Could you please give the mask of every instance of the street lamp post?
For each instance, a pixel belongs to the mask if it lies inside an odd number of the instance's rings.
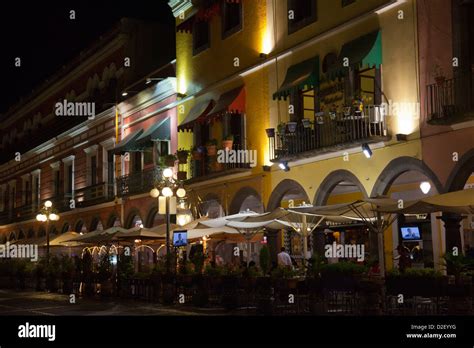
[[[186,190],[183,188],[181,183],[173,177],[173,172],[172,168],[165,168],[163,171],[161,180],[156,183],[154,188],[150,192],[150,196],[158,199],[158,214],[162,211],[165,213],[166,219],[166,265],[167,273],[171,273],[170,266],[171,243],[170,238],[170,217],[172,210],[176,211],[175,200],[173,200],[174,205],[174,209],[171,209],[172,198],[176,197],[184,201],[186,194]]]
[[[59,216],[56,211],[53,207],[53,205],[51,201],[47,200],[44,204],[44,205],[40,210],[36,217],[36,220],[40,222],[46,222],[46,261],[49,265],[50,247],[49,224],[50,221],[57,221],[59,220]]]

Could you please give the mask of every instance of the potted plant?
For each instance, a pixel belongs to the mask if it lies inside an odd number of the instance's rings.
[[[217,153],[217,140],[215,139],[211,139],[206,142],[207,155],[210,156],[215,156]]]
[[[177,174],[177,179],[181,181],[183,181],[187,180],[187,172],[185,171],[178,171]]]
[[[61,258],[61,271],[62,289],[62,293],[64,294],[68,294],[72,293],[73,287],[73,282],[74,264],[72,259],[66,255]]]
[[[279,124],[278,124],[277,128],[278,132],[280,135],[284,135],[286,132],[286,123],[282,122]]]
[[[112,293],[112,283],[111,278],[112,274],[111,269],[109,257],[109,253],[107,252],[101,256],[99,263],[98,275],[98,279],[100,284],[100,292],[101,296],[110,296]]]
[[[187,163],[187,159],[189,155],[189,150],[184,149],[180,148],[177,152],[177,157],[180,164],[185,164]]]
[[[172,154],[168,154],[163,157],[163,162],[166,167],[174,167],[177,159],[176,155]]]
[[[192,159],[195,160],[201,160],[203,156],[203,152],[204,152],[202,148],[200,147],[194,146],[192,149]]]
[[[234,136],[231,134],[230,134],[226,136],[222,142],[222,146],[224,150],[228,150],[228,151],[232,150],[233,143],[234,139]]]
[[[296,130],[297,126],[297,122],[295,122],[291,121],[287,123],[287,125],[289,133],[294,133]]]
[[[436,64],[433,69],[433,74],[436,84],[439,86],[443,85],[444,81],[445,83],[446,78],[444,74],[444,72],[440,65]]]
[[[267,137],[271,137],[271,138],[275,137],[275,128],[268,128],[264,131],[266,131]]]
[[[302,121],[302,124],[305,129],[307,129],[311,127],[311,123],[309,119],[305,118],[304,118],[300,121]]]

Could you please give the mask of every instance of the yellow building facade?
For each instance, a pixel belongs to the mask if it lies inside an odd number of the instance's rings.
[[[243,0],[203,1],[197,2],[173,0],[169,2],[176,17],[177,31],[176,37],[178,90],[182,97],[178,110],[179,125],[178,147],[203,152],[191,158],[207,157],[198,165],[194,159],[181,169],[187,171],[192,199],[202,214],[235,213],[243,210],[270,211],[277,207],[307,203],[319,205],[346,202],[365,197],[384,195],[412,199],[420,196],[419,184],[423,179],[432,185],[431,193],[442,190],[433,173],[423,164],[419,130],[420,100],[418,74],[416,6],[414,1],[366,0],[345,1]],[[213,165],[205,144],[217,143],[219,148],[229,133],[234,131],[234,150],[255,151],[256,163]],[[388,268],[393,267],[394,251],[399,241],[398,227],[394,226],[385,232],[386,263]],[[442,232],[424,241],[435,262],[443,250]],[[283,233],[274,238],[275,249],[286,242]],[[362,150],[368,148],[372,156],[368,159]],[[443,229],[432,216],[431,224]]]

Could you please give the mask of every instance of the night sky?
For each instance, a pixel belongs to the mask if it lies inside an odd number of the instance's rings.
[[[15,0],[8,2],[8,7],[0,11],[1,46],[0,55],[0,72],[2,79],[2,93],[0,93],[0,113],[4,112],[22,96],[27,96],[34,87],[38,85],[96,40],[101,34],[106,32],[122,17],[152,19],[168,23],[170,30],[174,30],[174,18],[166,0],[118,0],[112,1],[97,0],[63,1],[59,2],[45,1],[35,1],[29,2]],[[21,57],[22,67],[17,69],[14,65],[16,57]],[[69,16],[70,10],[76,10],[76,20],[70,20]]]

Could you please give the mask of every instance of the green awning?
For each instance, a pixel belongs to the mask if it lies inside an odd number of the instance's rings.
[[[273,95],[273,99],[286,99],[290,95],[292,91],[297,90],[301,90],[307,88],[313,88],[319,84],[319,56],[314,57],[294,65],[290,66],[287,71],[286,76],[284,81],[280,87]]]
[[[143,130],[144,129],[140,129],[136,131],[129,134],[117,144],[115,146],[113,150],[111,151],[116,155],[122,155],[128,152],[130,152],[139,151],[143,149],[136,143],[137,138],[142,134]]]
[[[170,140],[170,118],[165,118],[167,119],[162,120],[151,126],[136,139],[136,143],[139,145],[151,145],[151,142],[155,140]]]
[[[354,68],[368,68],[379,67],[382,63],[382,45],[381,32],[377,30],[344,44],[339,55],[338,62],[334,67],[330,68],[325,77],[332,80],[336,78],[345,76],[349,67]],[[345,58],[348,58],[348,66],[344,66]]]

